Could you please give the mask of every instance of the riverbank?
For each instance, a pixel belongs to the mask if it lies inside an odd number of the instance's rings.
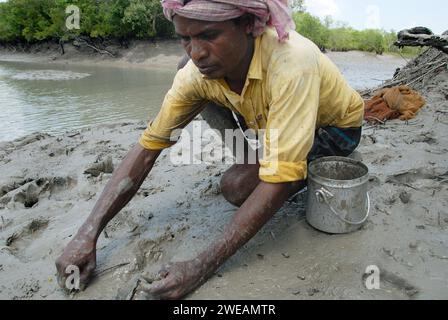
[[[72,42],[64,45],[65,54],[61,54],[61,49],[59,45],[53,42],[39,43],[25,47],[20,46],[13,47],[0,44],[0,59],[6,61],[23,61],[54,64],[77,65],[86,66],[93,65],[97,66],[152,69],[176,70],[179,61],[185,53],[178,40],[142,41],[134,40],[126,47],[116,44],[112,44],[101,47],[103,51],[102,55],[92,48],[74,46]],[[410,54],[403,57],[395,53],[386,53],[379,55],[370,52],[354,51],[338,52],[340,51],[328,51],[327,54],[332,58],[341,60],[341,57],[346,57],[346,60],[359,60],[366,57],[378,59],[378,63],[386,63],[395,58],[403,59],[403,63],[413,58]]]
[[[87,66],[92,65],[110,67],[160,69],[165,69],[176,70],[177,64],[184,52],[178,40],[166,40],[155,42],[134,40],[126,47],[116,44],[112,44],[102,47],[103,53],[102,55],[95,50],[85,46],[74,46],[72,42],[64,45],[65,54],[61,54],[61,49],[59,45],[52,42],[39,43],[25,47],[15,47],[0,45],[0,56],[2,60],[17,61],[24,61],[54,64],[77,65]]]
[[[135,198],[108,226],[98,241],[97,276],[87,290],[69,297],[56,284],[54,261],[89,214],[111,174],[88,169],[110,157],[115,168],[137,139],[146,124],[142,121],[99,125],[58,136],[36,133],[14,141],[0,143],[0,299],[126,299],[135,287],[138,277],[156,272],[166,262],[191,258],[211,242],[229,220],[235,210],[220,194],[219,181],[228,166],[221,164],[173,165],[169,160],[170,151],[165,151]],[[448,214],[446,210],[448,195],[447,177],[448,167],[448,107],[445,93],[448,88],[448,73],[444,72],[432,79],[428,79],[421,91],[428,103],[416,118],[410,122],[392,121],[380,126],[365,126],[359,151],[370,170],[369,190],[373,205],[369,222],[358,232],[346,235],[329,235],[316,231],[305,222],[303,204],[287,204],[258,235],[233,257],[203,286],[191,295],[188,299],[440,299],[448,297]],[[381,289],[367,291],[363,278],[366,267],[375,265],[381,268]],[[177,60],[171,58],[170,67]],[[154,59],[157,55],[142,60]]]

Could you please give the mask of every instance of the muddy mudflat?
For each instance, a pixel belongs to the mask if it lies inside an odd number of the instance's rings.
[[[219,181],[228,166],[223,164],[173,165],[170,161],[170,150],[164,151],[152,172],[130,204],[111,221],[99,239],[96,277],[85,291],[69,296],[57,286],[54,262],[89,214],[114,169],[137,140],[146,122],[132,121],[98,125],[55,136],[38,132],[13,141],[0,143],[0,299],[126,299],[131,296],[140,277],[149,277],[167,262],[192,258],[204,248],[221,232],[235,210],[220,194]],[[359,151],[370,171],[369,192],[372,199],[372,212],[368,223],[357,233],[342,235],[329,235],[313,229],[305,220],[305,206],[303,202],[286,204],[261,232],[234,256],[204,285],[186,299],[448,299],[448,157],[448,105],[447,101],[448,77],[446,72],[428,80],[421,91],[428,102],[416,118],[407,122],[395,120],[382,125],[365,125]],[[367,290],[365,272],[370,266],[377,266],[381,272],[380,290]]]

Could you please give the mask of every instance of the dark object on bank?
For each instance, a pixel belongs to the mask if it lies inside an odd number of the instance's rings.
[[[417,28],[407,29],[403,30],[398,33],[398,41],[394,44],[401,48],[405,46],[418,46],[422,47],[424,46],[433,47],[445,53],[448,53],[448,31],[444,32],[441,36],[437,35],[434,35],[430,29],[423,27],[415,27]]]

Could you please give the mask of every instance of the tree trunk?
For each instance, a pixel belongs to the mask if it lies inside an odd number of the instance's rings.
[[[59,43],[61,51],[61,55],[64,55],[65,53],[64,42],[61,38],[59,41]]]
[[[157,35],[157,31],[156,26],[157,15],[156,14],[153,16],[152,25],[152,29],[154,37]]]

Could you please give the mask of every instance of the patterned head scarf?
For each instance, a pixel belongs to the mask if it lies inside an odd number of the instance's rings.
[[[186,18],[205,21],[218,22],[234,19],[242,16],[247,13],[255,17],[253,36],[256,37],[263,33],[266,25],[275,27],[280,41],[288,40],[288,31],[295,28],[293,20],[291,16],[291,12],[287,5],[287,0],[189,0],[162,0],[163,11],[167,19],[172,21],[173,17],[177,14]]]

